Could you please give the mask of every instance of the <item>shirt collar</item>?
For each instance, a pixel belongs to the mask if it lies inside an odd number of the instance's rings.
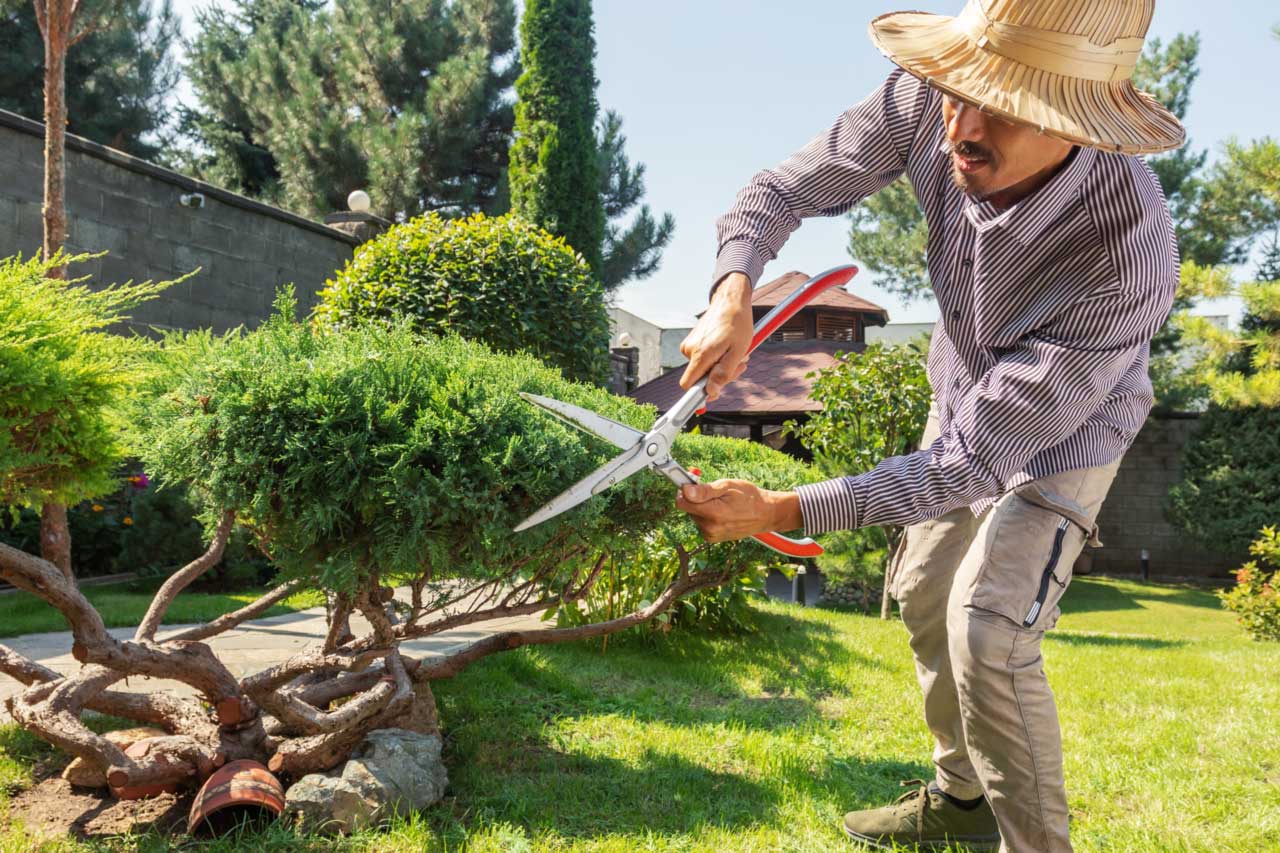
[[[988,202],[975,200],[964,195],[963,213],[980,234],[994,228],[1000,228],[1024,245],[1033,243],[1043,232],[1074,200],[1080,187],[1089,173],[1097,156],[1097,150],[1084,146],[1076,146],[1067,165],[1047,183],[1030,195],[1005,210],[998,210]],[[944,133],[939,151],[950,156],[950,146]]]

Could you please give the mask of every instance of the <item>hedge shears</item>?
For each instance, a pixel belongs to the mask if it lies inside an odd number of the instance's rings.
[[[676,437],[692,417],[705,412],[707,377],[703,376],[674,406],[658,418],[648,432],[643,432],[583,408],[542,396],[521,392],[524,399],[572,425],[620,448],[623,452],[546,504],[514,529],[519,532],[540,524],[580,504],[643,469],[650,469],[666,477],[679,488],[700,482],[701,472],[696,468],[686,469],[671,457],[670,451]],[[806,305],[825,290],[848,283],[858,271],[855,266],[841,266],[828,271],[808,280],[762,318],[755,327],[748,353],[752,352]],[[793,539],[771,532],[752,536],[761,544],[781,554],[798,558],[813,557],[823,553],[823,548],[810,538]]]

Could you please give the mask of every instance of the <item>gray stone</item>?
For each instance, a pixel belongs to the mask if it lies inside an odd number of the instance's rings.
[[[346,833],[380,823],[396,814],[406,814],[429,807],[442,798],[448,783],[446,770],[441,759],[442,741],[437,734],[421,734],[401,729],[385,729],[371,732],[341,768],[328,774],[312,774],[304,777],[286,792],[286,817],[309,831]]]

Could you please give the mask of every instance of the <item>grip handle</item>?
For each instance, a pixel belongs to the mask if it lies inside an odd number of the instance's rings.
[[[754,328],[753,336],[748,349],[748,354],[756,349],[797,313],[821,293],[833,287],[841,286],[849,282],[860,270],[852,264],[833,268],[810,279],[794,291],[760,320]],[[706,405],[699,405],[694,413],[699,416],[705,414],[707,410]],[[705,388],[705,378],[702,383]]]
[[[760,320],[755,328],[748,352],[752,352],[798,312],[820,294],[828,289],[848,283],[859,271],[855,265],[846,265],[831,269],[810,279],[794,291]]]
[[[811,538],[799,539],[792,539],[771,531],[770,533],[757,534],[752,537],[764,546],[784,555],[801,558],[809,558],[818,556],[824,553],[824,549]]]

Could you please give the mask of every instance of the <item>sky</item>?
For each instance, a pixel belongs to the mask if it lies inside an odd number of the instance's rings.
[[[865,36],[868,21],[879,14],[908,8],[954,15],[964,0],[894,2],[843,0],[595,0],[600,106],[620,112],[630,157],[646,166],[647,201],[656,213],[672,212],[677,230],[658,273],[621,289],[618,305],[664,327],[690,326],[705,305],[716,248],[715,219],[730,207],[738,190],[760,169],[776,165],[878,85],[892,68]],[[1166,40],[1179,32],[1201,32],[1200,77],[1195,86],[1186,123],[1191,146],[1217,153],[1225,139],[1280,135],[1275,82],[1280,64],[1280,44],[1270,32],[1280,20],[1280,5],[1273,0],[1237,0],[1207,4],[1200,0],[1158,0],[1150,34]],[[848,221],[841,218],[807,220],[765,272],[765,281],[794,269],[813,274],[850,261],[847,251]],[[893,322],[924,322],[936,319],[936,308],[929,300],[908,304],[876,287],[871,276],[863,272],[848,289],[888,308]],[[173,0],[177,12],[190,22],[193,9],[219,0]],[[1206,305],[1205,313],[1236,312],[1237,304]]]

